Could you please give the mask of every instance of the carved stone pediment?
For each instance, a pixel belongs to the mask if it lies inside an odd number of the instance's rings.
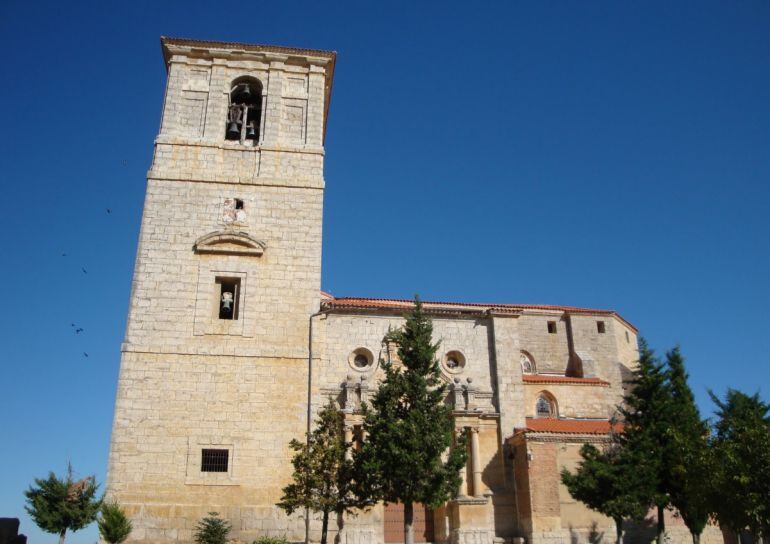
[[[217,254],[232,255],[255,256],[261,256],[266,248],[265,243],[254,238],[247,234],[242,232],[224,231],[216,231],[203,236],[196,241],[194,245],[194,251],[199,254]]]

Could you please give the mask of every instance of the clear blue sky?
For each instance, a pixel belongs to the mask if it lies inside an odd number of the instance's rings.
[[[333,49],[339,53],[327,137],[323,288],[337,295],[485,301],[567,304],[615,309],[636,325],[658,351],[681,343],[701,407],[710,414],[707,387],[722,393],[728,385],[768,397],[770,376],[770,209],[770,2],[749,2],[409,2],[372,5],[368,2],[34,2],[0,1],[0,43],[4,52],[0,118],[0,224],[3,234],[0,409],[0,516],[19,516],[32,542],[55,542],[55,535],[41,535],[24,514],[22,493],[33,477],[62,471],[70,459],[78,472],[104,479],[117,374],[143,197],[165,82],[159,35]],[[91,544],[97,537],[93,527],[68,541]]]

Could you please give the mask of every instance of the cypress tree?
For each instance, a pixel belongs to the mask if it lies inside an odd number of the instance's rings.
[[[694,544],[699,544],[701,534],[707,524],[710,513],[709,499],[712,467],[708,424],[701,418],[691,389],[688,384],[688,376],[680,350],[678,346],[666,354],[667,367],[666,371],[669,395],[669,413],[676,417],[676,422],[669,427],[669,433],[662,447],[664,458],[663,470],[664,474],[664,486],[672,504],[677,510],[691,533]]]
[[[643,518],[647,511],[645,498],[639,496],[640,490],[644,488],[644,482],[640,481],[640,475],[636,469],[636,464],[616,442],[601,451],[591,444],[586,444],[580,449],[581,460],[574,475],[566,469],[562,470],[561,477],[571,496],[585,504],[590,508],[613,519],[616,526],[616,543],[621,544],[623,540],[623,523],[626,518],[636,519]]]
[[[99,533],[108,544],[120,544],[126,540],[132,531],[132,524],[121,507],[117,502],[102,503],[101,510],[101,516],[98,520]]]
[[[413,507],[416,502],[435,508],[457,495],[461,481],[459,472],[466,462],[465,437],[452,449],[454,426],[450,407],[444,403],[446,391],[440,376],[440,370],[436,355],[439,345],[432,340],[432,324],[417,297],[413,311],[405,316],[406,321],[403,327],[388,334],[385,341],[396,344],[399,362],[384,360],[381,365],[385,375],[373,397],[370,405],[363,405],[365,439],[361,449],[356,456],[361,492],[364,496],[387,502],[399,502],[404,504],[404,531],[406,544],[413,544]]]
[[[665,484],[665,446],[671,425],[670,398],[664,368],[644,340],[640,339],[639,343],[640,359],[630,382],[631,388],[624,398],[624,404],[618,408],[624,420],[624,432],[618,435],[618,441],[628,456],[634,460],[640,484],[639,495],[644,504],[657,508],[657,543],[662,544],[665,531],[664,510],[670,503]]]
[[[762,401],[757,394],[749,396],[739,391],[728,389],[725,400],[721,400],[710,391],[711,398],[718,407],[716,414],[719,418],[715,425],[714,450],[716,461],[713,477],[718,494],[714,494],[713,508],[720,525],[727,527],[739,534],[747,530],[753,535],[754,539],[767,538],[770,528],[770,405]]]

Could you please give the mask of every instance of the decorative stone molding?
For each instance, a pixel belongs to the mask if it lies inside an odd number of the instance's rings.
[[[362,402],[367,402],[370,388],[366,375],[358,376],[348,375],[342,385],[343,394],[342,399],[342,412],[351,414],[360,411]]]
[[[266,244],[242,232],[216,231],[199,238],[194,245],[194,251],[199,254],[216,254],[231,255],[254,256],[261,256],[266,248]]]

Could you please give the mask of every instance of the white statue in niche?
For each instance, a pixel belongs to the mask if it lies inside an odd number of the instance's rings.
[[[221,307],[222,311],[228,314],[232,313],[234,297],[233,293],[227,291],[222,294],[221,301]]]

